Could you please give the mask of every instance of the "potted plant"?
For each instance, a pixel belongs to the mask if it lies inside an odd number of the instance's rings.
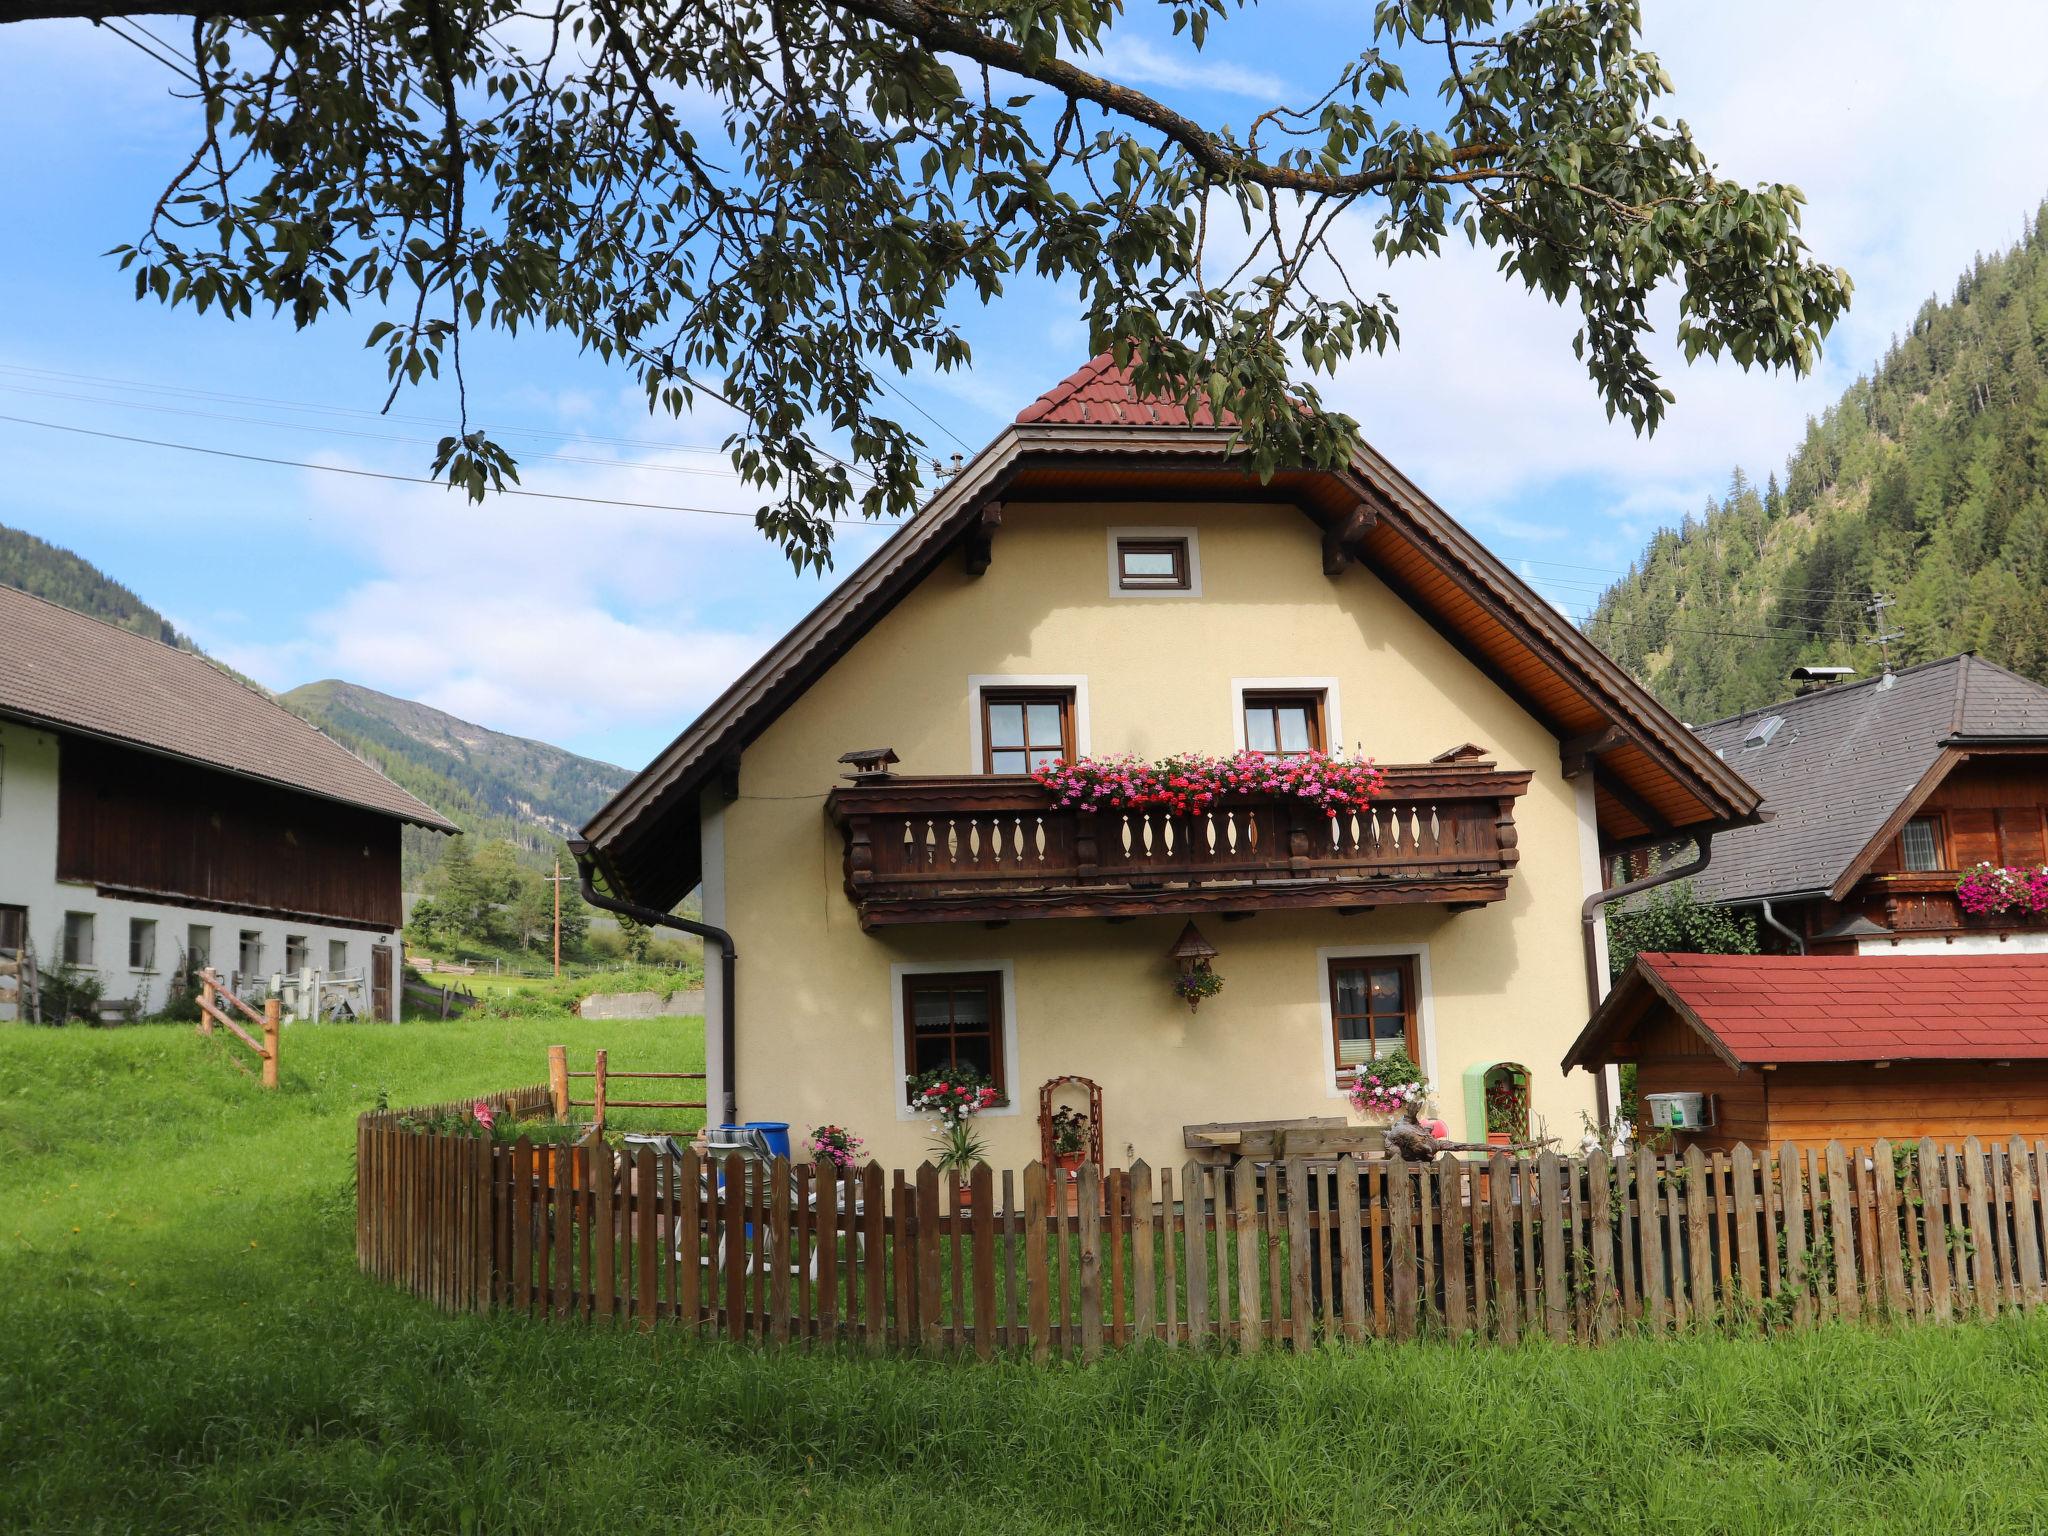
[[[1526,1080],[1516,1073],[1489,1078],[1484,1091],[1486,1138],[1489,1145],[1507,1147],[1528,1140],[1528,1108]]]
[[[846,1128],[835,1125],[822,1125],[811,1131],[807,1146],[814,1161],[831,1165],[843,1173],[857,1169],[864,1146],[863,1140]]]
[[[910,1106],[916,1112],[934,1116],[933,1159],[941,1174],[957,1172],[964,1178],[976,1163],[985,1160],[986,1143],[972,1125],[973,1118],[988,1109],[1004,1106],[1008,1099],[976,1069],[963,1063],[908,1076],[906,1081]],[[960,1199],[964,1209],[972,1196],[963,1181]]]
[[[1187,970],[1176,973],[1173,982],[1173,989],[1177,997],[1186,1002],[1192,1012],[1198,1009],[1200,1002],[1221,992],[1224,979],[1204,961]]]
[[[1429,1097],[1429,1084],[1420,1069],[1404,1050],[1397,1049],[1356,1068],[1348,1096],[1355,1110],[1364,1115],[1397,1118],[1405,1114],[1418,1115]]]
[[[1070,1172],[1080,1167],[1087,1159],[1089,1147],[1089,1117],[1073,1107],[1063,1107],[1052,1115],[1052,1151],[1055,1164],[1062,1173]]]

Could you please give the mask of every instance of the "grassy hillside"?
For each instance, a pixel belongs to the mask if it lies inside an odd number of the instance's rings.
[[[78,555],[21,530],[0,525],[0,585],[15,588],[130,631],[186,650],[197,649],[162,614]]]
[[[264,1096],[187,1028],[0,1031],[0,1190],[9,1208],[0,1255],[8,1325],[0,1333],[0,1524],[21,1532],[410,1532],[702,1531],[727,1533],[1442,1532],[2036,1532],[2048,1519],[2048,1316],[1890,1333],[1836,1326],[1769,1340],[1700,1336],[1587,1350],[1534,1342],[1516,1351],[1429,1342],[1292,1356],[1147,1350],[1087,1368],[957,1364],[697,1344],[667,1324],[651,1335],[509,1317],[448,1317],[361,1277],[353,1264],[353,1116],[384,1093],[397,1103],[437,1100],[538,1080],[547,1044],[608,1048],[616,1064],[688,1068],[702,1032],[675,1023],[487,1020],[452,1025],[298,1027],[286,1033],[283,1091]]]
[[[1626,579],[1605,594],[1588,624],[1589,633],[1688,719],[1712,718],[1786,695],[1786,671],[1799,661],[1840,662],[1869,672],[1882,665],[1874,636],[1894,631],[1893,660],[1908,663],[1968,649],[2048,682],[2048,309],[2048,208],[2011,250],[1976,261],[1944,303],[1931,298],[1875,368],[1807,429],[1784,471],[1759,485],[1738,469],[1724,495],[1678,529],[1658,533]],[[1872,612],[1873,596],[1889,598],[1893,606]]]
[[[280,701],[482,840],[505,840],[521,850],[536,868],[550,863],[566,838],[631,777],[625,770],[541,742],[492,731],[424,705],[335,679],[300,686],[280,696]],[[444,842],[438,835],[407,828],[405,847],[408,883],[439,857]]]

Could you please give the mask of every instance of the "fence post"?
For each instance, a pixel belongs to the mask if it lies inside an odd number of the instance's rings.
[[[210,966],[201,971],[202,989],[201,1000],[202,1010],[197,1029],[200,1035],[210,1037],[213,1032],[212,1011],[218,1007],[217,976]]]
[[[595,1133],[600,1135],[604,1132],[606,1118],[608,1054],[605,1049],[598,1049],[594,1055],[593,1128]]]
[[[568,1120],[569,1104],[569,1084],[565,1045],[552,1045],[548,1051],[548,1067],[549,1085],[554,1120],[558,1123]]]
[[[281,1000],[274,995],[265,1000],[262,1029],[264,1048],[261,1083],[265,1089],[276,1089],[279,1085],[279,1057],[281,1010]]]

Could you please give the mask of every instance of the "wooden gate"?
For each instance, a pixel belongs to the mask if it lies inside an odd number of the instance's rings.
[[[393,992],[393,952],[388,944],[375,944],[371,952],[371,994],[370,1005],[372,1017],[383,1021],[395,1021],[397,1017]]]

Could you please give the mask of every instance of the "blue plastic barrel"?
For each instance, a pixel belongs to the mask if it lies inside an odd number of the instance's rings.
[[[788,1159],[791,1155],[790,1126],[788,1122],[768,1121],[745,1121],[745,1128],[761,1132],[773,1155]]]

